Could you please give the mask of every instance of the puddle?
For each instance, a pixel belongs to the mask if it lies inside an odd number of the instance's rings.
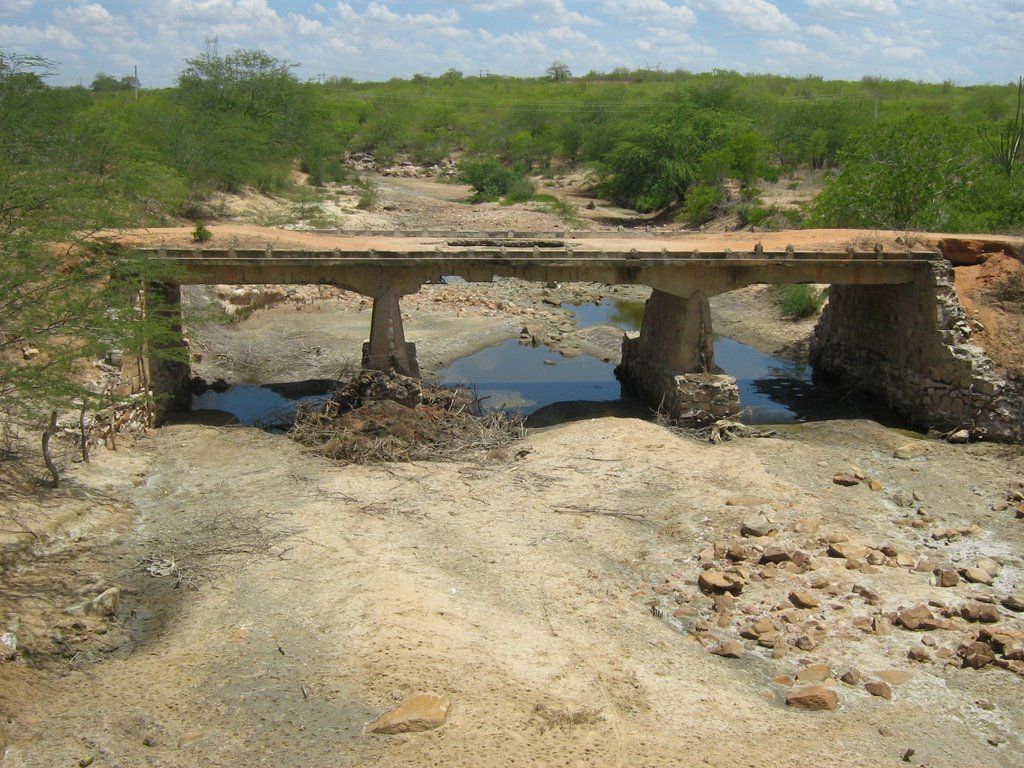
[[[442,383],[474,386],[488,408],[517,409],[527,415],[552,404],[567,401],[611,401],[621,398],[621,388],[614,375],[614,365],[586,356],[567,359],[544,347],[532,348],[513,340],[464,358],[437,372]],[[877,403],[833,389],[814,375],[812,367],[808,363],[773,357],[728,337],[716,336],[714,342],[716,363],[727,373],[737,379],[742,410],[741,421],[750,424],[786,424],[837,418],[871,418],[884,423],[901,423],[892,412]],[[563,309],[572,311],[580,329],[609,323],[625,331],[639,331],[644,303],[606,298],[602,303],[562,304]]]
[[[219,392],[211,389],[192,397],[191,411],[218,411],[231,414],[238,424],[269,429],[287,429],[292,425],[297,408],[301,403],[322,401],[326,399],[335,382],[304,382],[280,385],[236,385]]]
[[[490,409],[518,410],[527,415],[542,407],[555,402],[575,400],[597,401],[612,400],[620,397],[620,385],[614,375],[614,365],[585,355],[574,358],[565,358],[545,347],[532,347],[520,344],[518,340],[510,340],[459,360],[437,372],[440,383],[475,387],[478,397],[486,397],[483,406]]]

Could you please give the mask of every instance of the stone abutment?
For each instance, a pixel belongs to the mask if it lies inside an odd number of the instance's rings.
[[[894,285],[834,285],[812,340],[809,360],[816,368],[852,388],[878,398],[920,427],[946,432],[966,429],[973,438],[1009,442],[1024,442],[1024,393],[1021,386],[1002,377],[981,348],[971,343],[971,328],[953,287],[953,267],[948,261],[936,261],[924,269],[918,282]]]

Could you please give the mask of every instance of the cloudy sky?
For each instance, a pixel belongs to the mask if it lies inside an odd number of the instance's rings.
[[[462,71],[538,75],[556,58],[569,64],[573,72],[644,66],[703,71],[717,68],[845,78],[878,75],[936,81],[1008,83],[1024,71],[1024,0],[451,0],[349,0],[345,2],[282,0],[110,0],[55,2],[48,0],[0,0],[0,51],[44,55],[60,64],[55,83],[89,83],[97,71],[124,76],[137,64],[145,87],[171,84],[184,58],[206,51],[207,39],[217,38],[220,54],[239,47],[266,49],[274,55],[300,64],[300,76],[314,78],[320,73],[371,80],[422,73],[438,74],[452,66]]]

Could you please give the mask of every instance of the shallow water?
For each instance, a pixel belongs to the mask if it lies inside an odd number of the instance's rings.
[[[235,385],[221,392],[210,390],[192,397],[192,410],[213,410],[226,412],[232,414],[239,424],[264,428],[289,427],[293,423],[297,407],[304,402],[314,402],[325,399],[329,393],[327,389],[319,393],[291,397],[275,392],[272,386],[246,385]]]
[[[622,389],[614,374],[614,365],[585,355],[569,359],[545,347],[533,347],[510,340],[462,358],[436,372],[439,383],[472,387],[488,409],[518,410],[527,416],[551,404],[569,401],[613,402],[622,398]],[[887,409],[870,401],[839,392],[813,377],[813,369],[806,363],[774,357],[730,338],[715,336],[715,362],[727,373],[735,377],[740,390],[741,420],[752,424],[783,424],[834,418],[870,418],[889,423],[900,423]],[[272,429],[290,426],[299,404],[326,399],[332,382],[307,382],[301,385],[238,385],[219,393],[212,390],[193,397],[192,410],[209,409],[231,413],[240,424]],[[628,332],[640,329],[644,304],[612,299],[596,304],[562,305],[573,312],[580,329],[608,323]]]

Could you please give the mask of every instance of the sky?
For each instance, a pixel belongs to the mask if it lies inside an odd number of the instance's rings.
[[[307,80],[323,75],[372,80],[441,73],[452,67],[463,72],[538,76],[555,60],[566,62],[574,74],[637,67],[707,71],[716,69],[857,79],[867,75],[963,83],[1008,83],[1024,72],[1024,0],[451,0],[359,0],[308,2],[293,0],[72,0],[0,0],[0,52],[43,56],[57,63],[54,84],[89,84],[97,71],[124,77],[136,66],[144,88],[172,84],[185,59],[216,49],[222,56],[237,48],[259,48],[297,65],[296,74]]]

